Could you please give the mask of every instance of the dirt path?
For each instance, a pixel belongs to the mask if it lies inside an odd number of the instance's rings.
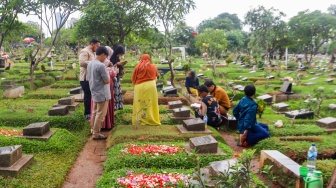
[[[106,155],[106,140],[101,140],[97,141],[90,138],[85,145],[77,158],[75,163],[69,173],[67,179],[63,184],[63,188],[94,188],[97,180],[102,174],[103,170],[103,164],[106,159],[105,153]],[[101,132],[107,137],[111,132]]]

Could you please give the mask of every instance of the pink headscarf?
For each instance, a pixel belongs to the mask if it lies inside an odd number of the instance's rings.
[[[107,46],[104,46],[107,48],[108,54],[108,55],[105,61],[104,62],[105,66],[107,66],[110,61],[110,59],[113,54],[113,49],[111,47]]]

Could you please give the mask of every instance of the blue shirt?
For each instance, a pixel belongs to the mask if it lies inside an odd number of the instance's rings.
[[[191,93],[190,88],[189,90],[190,87],[196,89],[197,89],[197,88],[199,85],[199,81],[197,77],[194,78],[196,79],[191,79],[190,77],[186,77],[185,84],[186,89],[187,87],[188,93]]]
[[[246,96],[242,98],[238,104],[234,107],[233,112],[234,117],[238,120],[238,129],[241,135],[242,134],[243,134],[245,130],[251,130],[253,126],[257,123],[256,118],[257,111],[258,107],[258,104],[252,99]]]

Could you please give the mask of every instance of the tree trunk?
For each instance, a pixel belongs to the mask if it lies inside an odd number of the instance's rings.
[[[171,74],[170,78],[171,84],[171,85],[175,87],[174,78],[175,76],[173,64],[174,60],[171,56],[172,56],[172,43],[173,42],[169,41],[169,52],[168,61]]]
[[[34,90],[34,75],[35,67],[32,63],[32,59],[31,61],[30,70],[30,89],[33,90]]]
[[[5,37],[1,36],[0,43],[0,51],[2,46],[4,39],[4,38]]]

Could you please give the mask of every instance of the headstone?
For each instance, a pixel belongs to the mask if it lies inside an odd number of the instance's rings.
[[[315,72],[310,72],[310,74],[315,74]]]
[[[308,83],[305,83],[302,85],[309,86],[315,85],[315,82],[306,82]]]
[[[204,74],[197,74],[197,77],[204,77]]]
[[[16,162],[22,157],[22,147],[21,145],[18,145],[14,146],[0,147],[0,167],[9,167],[13,165]]]
[[[56,81],[63,80],[63,75],[59,75],[55,77],[55,79]]]
[[[295,117],[295,119],[313,119],[314,115],[314,112],[312,111],[306,110],[302,109],[304,110],[297,110],[286,112],[285,115],[286,117],[293,118]]]
[[[49,116],[63,116],[67,115],[69,111],[68,110],[67,106],[61,106],[57,107],[54,107],[49,110],[48,113]]]
[[[190,138],[190,142],[189,144],[191,149],[195,149],[196,151],[196,153],[217,153],[218,149],[218,142],[210,135],[206,135],[208,136],[204,136],[198,137]]]
[[[72,97],[67,97],[69,98],[63,98],[58,100],[58,104],[61,105],[72,105],[75,101],[76,100]]]
[[[331,83],[332,83],[334,79],[330,78],[329,78],[325,80],[326,82]]]
[[[70,90],[70,94],[80,94],[82,91],[82,87],[77,87],[75,88],[74,88]]]
[[[330,78],[336,78],[336,74],[329,74]]]
[[[275,77],[271,75],[272,76],[267,76],[266,79],[274,79]]]
[[[240,90],[242,87],[244,90],[244,86],[240,85],[235,85],[233,88],[236,90]]]
[[[292,89],[292,83],[287,81],[285,81],[282,86],[282,88],[278,91],[280,91],[286,94],[293,94]]]
[[[42,136],[50,131],[50,126],[49,122],[41,122],[37,123],[34,123],[29,125],[23,129],[23,135],[26,136]]]
[[[172,94],[177,94],[177,89],[172,86],[167,86],[169,87],[166,87],[162,89],[162,93],[165,95]]]
[[[332,117],[326,117],[328,118],[323,118],[316,121],[316,124],[321,127],[331,129],[336,129],[336,118]]]
[[[234,82],[229,82],[229,84],[228,82],[229,86],[233,86],[234,84]]]
[[[171,82],[169,81],[166,82],[168,86],[172,86]]]
[[[193,119],[183,120],[183,126],[189,131],[205,131],[205,122],[203,120],[199,118],[197,118]]]
[[[289,81],[289,79],[287,78],[282,78],[279,80],[284,81]]]
[[[252,74],[256,73],[257,72],[253,70],[253,71],[248,72]]]
[[[24,86],[20,86],[18,87],[6,89],[3,93],[4,98],[15,98],[22,97],[23,93],[24,95],[25,90]]]
[[[317,73],[316,76],[321,76],[323,74],[321,73]]]
[[[163,87],[163,83],[157,83],[156,86],[158,89],[162,89]]]
[[[309,80],[317,80],[318,78],[319,77],[314,77]]]
[[[258,97],[257,98],[257,99],[261,99],[268,103],[271,103],[273,98],[271,95],[265,94],[266,95],[262,95]]]
[[[229,129],[233,130],[237,130],[238,126],[238,122],[235,117],[229,114],[228,113],[226,118],[222,118],[223,121],[224,119],[224,124],[228,126]]]
[[[336,104],[330,104],[329,103],[328,108],[332,110],[336,110]]]
[[[247,81],[248,79],[249,78],[245,77],[240,80],[244,81]]]
[[[309,103],[311,101],[316,101],[318,99],[314,98],[309,98],[303,101],[306,103]]]
[[[177,108],[173,109],[173,113],[174,117],[190,117],[190,109],[183,107],[181,108]]]
[[[272,105],[275,109],[277,112],[286,112],[288,109],[289,105],[285,103],[277,103]]]
[[[209,165],[210,167],[210,175],[216,177],[217,177],[222,173],[229,172],[231,170],[230,168],[235,165],[238,161],[238,160],[234,158],[235,159],[227,159],[227,160],[211,162]]]
[[[172,101],[168,102],[169,109],[182,108],[183,104],[180,100],[176,100],[178,101]]]

